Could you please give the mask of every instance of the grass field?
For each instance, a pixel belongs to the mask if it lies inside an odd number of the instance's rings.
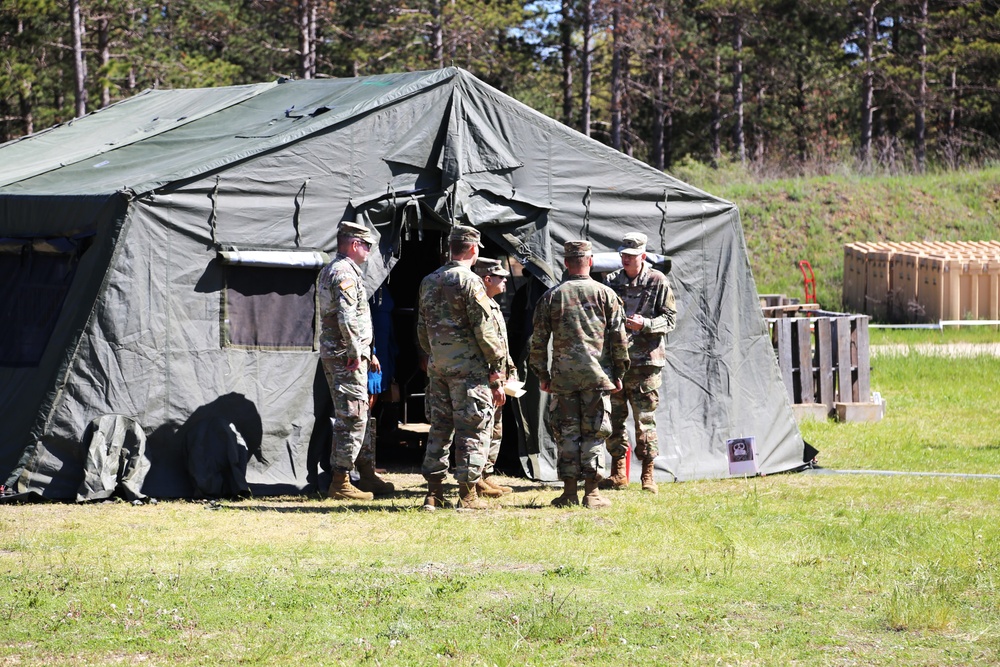
[[[344,505],[305,496],[218,503],[165,502],[137,507],[125,504],[0,506],[0,665],[648,665],[1000,665],[1000,479],[951,476],[887,476],[808,473],[663,485],[657,497],[632,489],[611,494],[615,506],[602,512],[548,507],[557,490],[513,479],[517,492],[480,513],[420,512],[421,480],[413,475],[394,475],[404,493],[369,505]],[[888,401],[888,416],[878,425],[806,423],[803,432],[826,468],[1000,474],[1000,358],[897,355],[875,356],[872,383]],[[916,344],[938,335],[888,332],[878,342]]]

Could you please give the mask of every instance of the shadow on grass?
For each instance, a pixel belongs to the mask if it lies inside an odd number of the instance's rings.
[[[217,509],[253,512],[270,512],[294,514],[335,514],[358,513],[388,513],[421,511],[422,503],[417,503],[410,505],[386,505],[359,503],[346,503],[342,501],[336,501],[337,505],[332,504],[326,504],[315,506],[297,506],[293,507],[272,505],[264,506],[239,506],[219,505]],[[529,503],[519,504],[508,504],[492,506],[484,510],[468,510],[457,507],[455,502],[435,512],[460,512],[464,514],[474,515],[479,514],[488,515],[494,513],[508,511],[554,509],[549,504]]]
[[[265,504],[244,505],[234,501],[211,501],[207,508],[243,511],[309,514],[375,512],[403,512],[420,511],[427,490],[419,488],[409,488],[399,490],[390,495],[377,497],[372,501],[358,501],[330,500],[320,494],[310,494],[306,496],[290,496],[285,499],[268,498]],[[496,512],[541,509],[551,508],[549,502],[540,498],[540,494],[553,489],[527,484],[514,486],[515,492],[504,497],[505,502],[500,502],[496,499],[486,499],[491,507],[481,511],[458,508],[457,486],[445,487],[446,506],[439,511],[460,511],[464,514],[490,514]]]

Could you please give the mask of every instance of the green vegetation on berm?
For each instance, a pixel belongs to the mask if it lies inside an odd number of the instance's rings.
[[[840,310],[843,281],[843,247],[850,242],[976,241],[1000,240],[1000,167],[971,171],[944,172],[924,175],[878,176],[841,175],[761,181],[754,180],[732,164],[716,171],[688,161],[672,173],[700,188],[739,205],[752,268],[759,293],[782,293],[792,297],[803,298],[803,278],[797,262],[808,260],[815,273],[818,301],[825,309]]]

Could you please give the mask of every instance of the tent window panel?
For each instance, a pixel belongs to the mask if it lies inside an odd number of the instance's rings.
[[[225,313],[226,325],[225,344],[229,346],[258,349],[287,350],[314,350],[316,338],[316,282],[318,270],[310,269],[230,265],[226,267]]]
[[[77,264],[77,256],[69,254],[44,254],[36,252],[0,253],[0,319],[0,367],[32,367],[38,365],[54,329],[73,278]]]

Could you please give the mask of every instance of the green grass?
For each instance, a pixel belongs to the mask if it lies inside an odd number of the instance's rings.
[[[136,507],[126,504],[0,506],[0,665],[525,665],[1000,665],[1000,479],[807,473],[662,485],[656,497],[633,488],[609,494],[615,505],[604,511],[550,508],[556,490],[513,479],[517,491],[482,513],[420,512],[421,488],[417,475],[393,475],[404,491],[395,499],[351,506],[305,496],[218,503],[167,502]],[[990,357],[952,359],[912,354],[874,357],[873,384],[889,401],[887,417],[879,424],[806,423],[803,430],[825,468],[1000,474],[1000,360]],[[886,332],[881,344],[935,341],[940,332]]]
[[[806,422],[801,425],[803,437],[821,450],[820,464],[831,468],[1000,474],[1000,399],[1000,358],[987,356],[959,359],[912,354],[879,356],[872,359],[873,370],[872,389],[879,392],[887,402],[886,417],[877,424],[822,422]]]
[[[615,494],[616,507],[603,513],[513,507],[477,515],[412,510],[342,511],[312,499],[237,503],[211,512],[199,504],[173,503],[137,508],[121,505],[18,507],[4,514],[4,638],[0,651],[4,664],[265,664],[547,665],[552,664],[834,664],[996,664],[997,656],[996,564],[1000,555],[1000,509],[978,495],[996,496],[1000,483],[946,479],[872,479],[799,475],[670,485],[656,498],[632,491]]]
[[[871,345],[883,345],[958,344],[962,343],[979,344],[995,344],[1000,342],[1000,334],[997,326],[987,325],[974,325],[958,327],[944,327],[940,329],[911,329],[869,328],[869,337]]]
[[[1000,239],[1000,168],[923,175],[862,177],[857,175],[844,175],[757,181],[730,164],[716,172],[697,165],[681,165],[678,176],[739,206],[754,276],[760,293],[780,293],[803,299],[803,277],[797,262],[807,260],[814,270],[818,302],[827,309],[840,310],[843,279],[843,246],[849,242],[978,241]]]

